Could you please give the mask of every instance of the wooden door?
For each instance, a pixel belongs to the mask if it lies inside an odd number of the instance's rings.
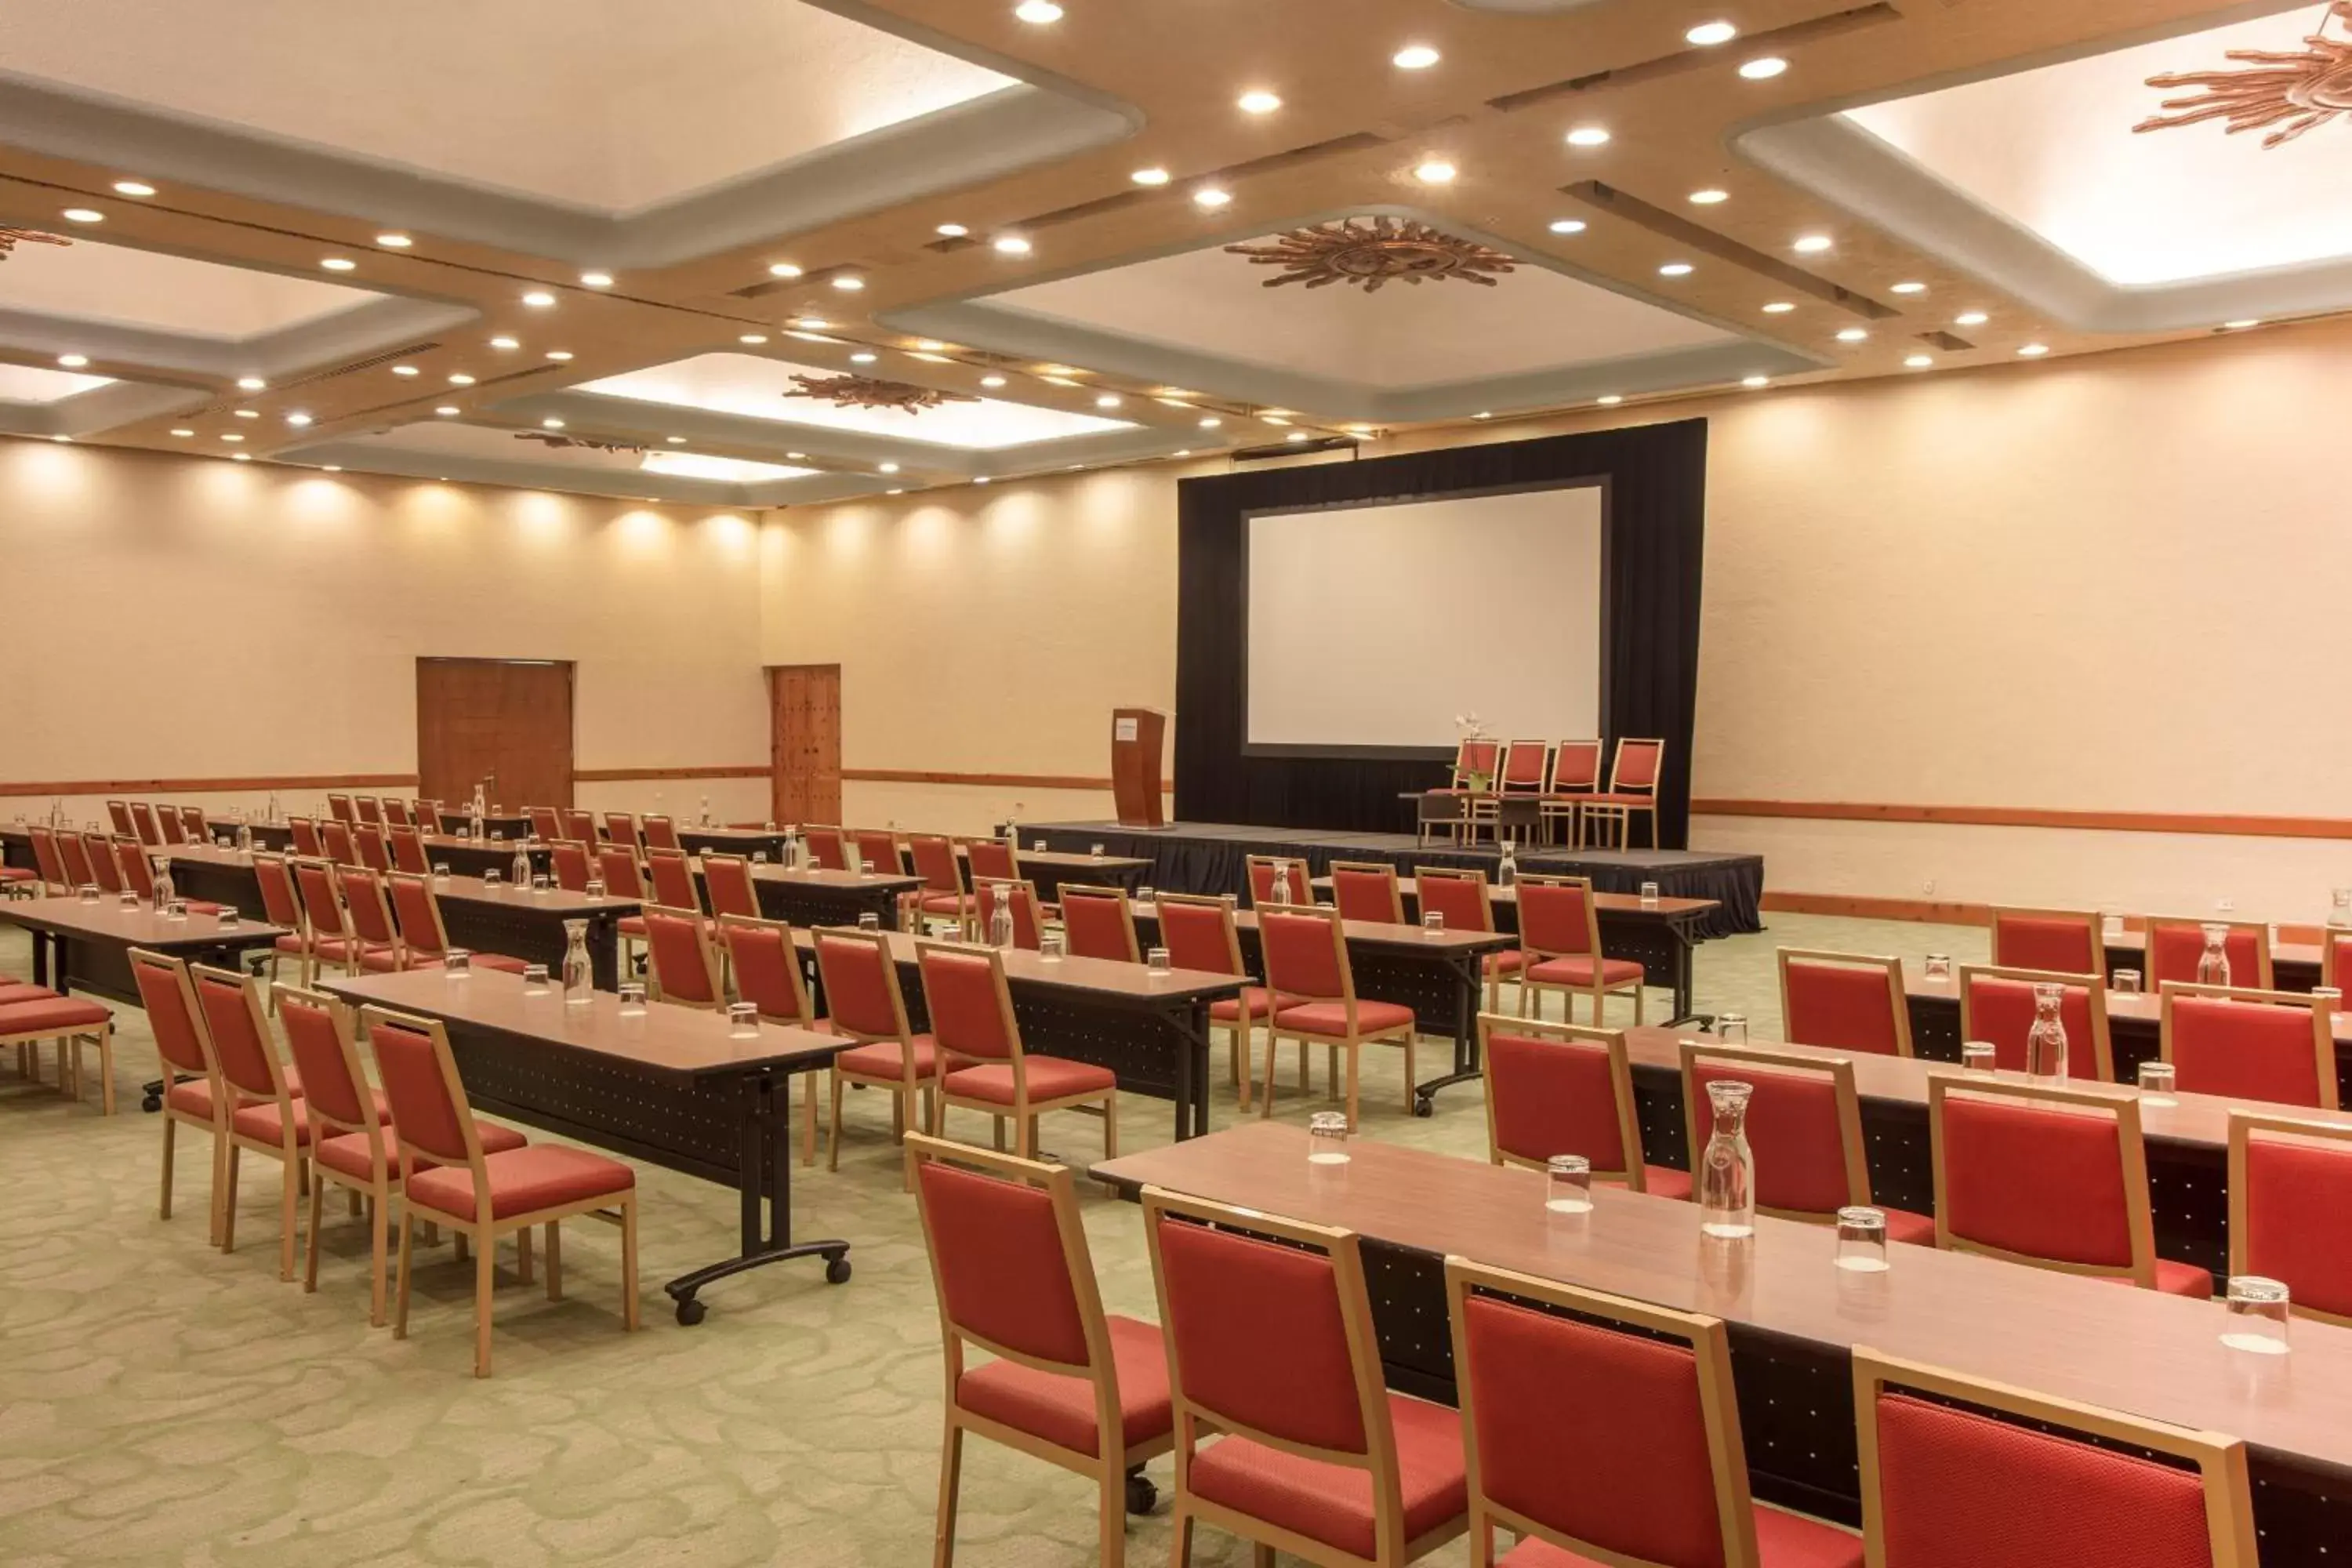
[[[485,780],[488,801],[513,808],[533,805],[569,806],[573,801],[572,666],[570,662],[422,658],[417,660],[419,794],[451,804],[467,801],[477,782]]]
[[[772,818],[780,823],[841,823],[840,668],[838,665],[771,667],[768,671],[772,700]]]

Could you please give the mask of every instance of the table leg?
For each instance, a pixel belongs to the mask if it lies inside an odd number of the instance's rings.
[[[1194,1134],[1195,1089],[1196,1079],[1206,1077],[1205,1064],[1196,1072],[1194,1038],[1191,1028],[1177,1026],[1182,1037],[1179,1046],[1176,1065],[1173,1118],[1175,1141],[1182,1142]],[[1171,1016],[1169,1023],[1175,1026],[1176,1020]]]
[[[47,985],[50,967],[48,957],[48,933],[35,930],[30,933],[32,940],[33,983],[37,985]]]
[[[1675,942],[1674,985],[1675,1001],[1674,1015],[1664,1026],[1670,1027],[1694,1022],[1711,1027],[1713,1016],[1693,1012],[1694,966],[1695,943],[1690,924],[1675,921],[1667,927]]]
[[[1482,1077],[1476,1045],[1476,1016],[1482,986],[1483,955],[1474,953],[1450,956],[1445,962],[1458,986],[1454,1072],[1414,1087],[1413,1115],[1424,1117],[1433,1115],[1433,1096],[1439,1089]]]
[[[1197,1054],[1193,1056],[1192,1089],[1194,1103],[1194,1136],[1204,1136],[1210,1130],[1211,1087],[1213,1078],[1209,1004],[1204,1000],[1194,1004],[1191,1011],[1189,1044]]]
[[[767,1264],[795,1258],[821,1256],[827,1259],[825,1280],[838,1285],[851,1277],[847,1241],[832,1238],[795,1244],[791,1240],[789,1091],[773,1073],[763,1072],[744,1078],[742,1145],[739,1158],[740,1248],[740,1256],[694,1270],[669,1281],[664,1288],[675,1302],[679,1324],[689,1327],[703,1321],[708,1310],[697,1292],[716,1281]],[[771,1206],[764,1226],[761,1212],[763,1190]]]
[[[616,992],[620,980],[618,963],[618,916],[609,912],[593,916],[586,934],[592,963],[592,984],[595,989]]]

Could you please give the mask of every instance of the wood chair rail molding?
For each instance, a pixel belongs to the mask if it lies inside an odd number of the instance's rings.
[[[1114,786],[1109,775],[1073,775],[1034,773],[877,769],[844,767],[840,775],[846,782],[926,784],[971,787],[1028,787],[1109,792]],[[1162,778],[1160,786],[1162,793],[1172,793],[1172,781]]]
[[[1765,817],[1889,823],[1908,823],[2319,839],[2352,839],[2352,818],[2214,814],[2104,811],[2018,807],[1711,798],[1694,797],[1689,809],[1694,816]]]
[[[415,788],[418,775],[408,773],[89,779],[53,781],[0,781],[0,797],[226,793],[259,790],[359,789]],[[1109,792],[1113,785],[1109,776],[1035,773],[843,768],[841,777],[850,782],[925,784],[968,787],[1025,787]],[[574,783],[619,783],[709,779],[764,779],[771,774],[770,765],[760,763],[660,767],[574,768]],[[1162,793],[1172,792],[1172,781],[1161,780]]]

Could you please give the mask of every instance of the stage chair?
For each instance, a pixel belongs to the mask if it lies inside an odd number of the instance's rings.
[[[828,1169],[838,1171],[844,1089],[854,1084],[881,1089],[891,1095],[893,1141],[903,1139],[910,1118],[919,1113],[923,1129],[936,1133],[940,1123],[936,1091],[942,1064],[932,1034],[911,1031],[888,935],[847,928],[825,927],[814,931],[814,950],[827,1011],[826,1031],[861,1042],[835,1058],[829,1073],[830,1120]]]
[[[1853,1352],[1864,1538],[1869,1563],[1897,1568],[1985,1568],[1993,1563],[2111,1564],[2140,1568],[2256,1568],[2257,1545],[2244,1446],[2236,1439],[2146,1419],[1899,1360],[1858,1344]]]
[[[1632,994],[1637,1025],[1643,1021],[1644,967],[1639,961],[1609,959],[1602,951],[1597,910],[1590,878],[1522,875],[1515,885],[1519,910],[1520,995],[1522,1012],[1539,1018],[1544,992],[1562,993],[1565,1020],[1573,1023],[1575,995],[1590,997],[1592,1024],[1597,1026],[1605,1022],[1605,998],[1612,994]]]
[[[919,908],[924,917],[942,916],[953,921],[956,931],[970,936],[971,900],[963,885],[961,867],[950,837],[935,834],[910,834],[906,842],[914,874],[923,879],[924,887],[919,896]]]
[[[416,874],[429,874],[430,862],[418,830],[412,826],[394,826],[385,830],[392,869]]]
[[[1715,1123],[1706,1085],[1718,1080],[1745,1081],[1752,1087],[1746,1131],[1756,1155],[1756,1199],[1759,1212],[1806,1223],[1834,1225],[1838,1208],[1850,1205],[1880,1206],[1886,1216],[1888,1240],[1931,1247],[1937,1244],[1933,1217],[1874,1203],[1852,1060],[1686,1039],[1680,1042],[1686,1143],[1695,1163],[1712,1137]]]
[[[1416,843],[1423,847],[1442,840],[1460,844],[1469,818],[1469,801],[1467,796],[1449,790],[1429,790],[1422,793],[1415,800]]]
[[[1094,1479],[1099,1493],[1098,1564],[1118,1568],[1125,1562],[1125,1513],[1149,1511],[1154,1490],[1140,1474],[1145,1464],[1173,1447],[1168,1357],[1160,1329],[1147,1321],[1104,1314],[1069,1170],[914,1134],[906,1142],[907,1182],[917,1196],[939,1307],[946,1382],[946,1417],[933,1562],[945,1568],[953,1562],[963,1436],[969,1431]],[[992,1358],[978,1367],[966,1366],[967,1344]]]
[[[396,797],[387,796],[381,800],[383,824],[387,830],[416,827],[417,822],[411,811],[409,804]]]
[[[1512,740],[1503,745],[1491,795],[1472,797],[1470,818],[1472,836],[1483,826],[1492,835],[1499,836],[1500,802],[1504,796],[1540,797],[1545,790],[1549,755],[1549,742],[1539,740]]]
[[[326,796],[331,819],[349,825],[356,820],[353,802],[349,795],[330,794]]]
[[[155,902],[157,887],[150,851],[142,846],[124,843],[117,845],[117,864],[125,890],[131,891],[152,907]],[[183,900],[192,913],[216,914],[226,906],[211,901],[189,899]]]
[[[1447,931],[1489,932],[1495,931],[1491,891],[1483,868],[1416,867],[1413,871],[1418,906],[1424,919],[1433,911],[1442,917]],[[1487,1011],[1499,1011],[1501,984],[1506,975],[1517,975],[1525,963],[1524,953],[1515,949],[1484,955]]]
[[[257,984],[243,974],[199,964],[191,966],[190,974],[213,1046],[220,1080],[236,1104],[229,1114],[221,1192],[220,1247],[226,1254],[235,1247],[240,1153],[248,1150],[281,1162],[279,1279],[284,1283],[294,1279],[299,1194],[304,1183],[312,1129],[306,1113],[308,1100],[291,1095],[268,1029]]]
[[[353,796],[354,826],[382,826],[383,819],[380,802],[377,797],[365,795]]]
[[[137,830],[127,802],[120,799],[108,799],[106,805],[113,832],[119,836],[137,837]]]
[[[2213,1279],[2204,1268],[2155,1256],[2146,1153],[2137,1100],[2110,1091],[2063,1089],[1933,1072],[1928,1086],[1937,1246],[2200,1299],[2211,1296]]]
[[[37,1076],[39,1044],[47,1039],[58,1042],[59,1089],[68,1098],[79,1102],[82,1094],[81,1043],[89,1039],[97,1045],[102,1115],[112,1116],[115,1110],[112,1014],[110,1009],[83,996],[61,995],[44,987],[0,988],[0,1047],[15,1046],[29,1077]]]
[[[396,871],[384,879],[401,942],[401,967],[411,970],[443,966],[450,948],[437,893],[429,877]],[[520,975],[530,965],[522,958],[489,952],[473,952],[470,962],[480,967]]]
[[[562,819],[553,806],[535,805],[527,808],[526,815],[530,835],[544,844],[564,837]]]
[[[1558,842],[1558,827],[1565,820],[1570,847],[1580,847],[1583,841],[1582,803],[1597,795],[1605,742],[1597,739],[1562,741],[1553,748],[1551,769],[1539,811],[1547,842]]]
[[[2160,1058],[2175,1066],[2179,1089],[2187,1092],[2335,1110],[2339,1108],[2339,1082],[2333,1014],[2309,994],[2165,983],[2160,990]]]
[[[1466,1530],[1467,1483],[1461,1420],[1454,1410],[1386,1390],[1357,1234],[1145,1188],[1141,1196],[1167,1344],[1175,1448],[1172,1563],[1189,1565],[1195,1523],[1202,1521],[1255,1543],[1255,1563],[1270,1565],[1276,1552],[1334,1568],[1384,1568],[1418,1560]]]
[[[1041,950],[1042,910],[1034,884],[1026,880],[1004,881],[975,875],[973,891],[977,937],[984,942],[999,897],[1009,899],[1013,914],[1014,947],[1033,952]]]
[[[814,868],[830,870],[846,870],[846,842],[843,830],[838,826],[809,825],[802,829]]]
[[[1346,1055],[1346,1113],[1351,1132],[1359,1124],[1361,1047],[1368,1043],[1391,1043],[1402,1046],[1406,1103],[1410,1106],[1416,1093],[1414,1067],[1417,1022],[1412,1008],[1399,1004],[1359,999],[1355,994],[1350,960],[1345,944],[1343,919],[1336,909],[1274,906],[1259,910],[1260,944],[1268,987],[1295,1000],[1276,1010],[1269,1022],[1269,1047],[1260,1116],[1270,1115],[1275,1102],[1275,1068],[1280,1041],[1286,1037],[1327,1047],[1327,1071],[1336,1093],[1340,1054]]]
[[[700,911],[703,900],[695,879],[690,858],[681,849],[655,847],[646,851],[645,863],[655,901],[676,910]]]
[[[119,861],[114,848],[115,839],[101,834],[85,833],[79,836],[90,878],[104,894],[118,894],[123,889]],[[60,837],[60,851],[66,838],[73,837],[69,834]]]
[[[560,813],[563,830],[560,837],[591,846],[597,842],[598,837],[593,815],[586,810],[576,808],[562,808]]]
[[[753,1004],[764,1020],[830,1034],[816,1017],[803,978],[790,924],[756,916],[723,913],[717,918],[717,933],[726,970],[731,976],[737,999]],[[814,1162],[817,1132],[817,1069],[810,1068],[793,1076],[803,1079],[802,1163],[806,1167]]]
[[[323,858],[326,852],[323,839],[314,819],[303,816],[289,816],[289,826],[294,852],[299,856],[310,858]]]
[[[339,866],[353,866],[359,864],[353,833],[350,824],[331,819],[319,825],[320,834],[327,857]]]
[[[1057,889],[1067,952],[1073,956],[1097,958],[1131,963],[1143,962],[1127,892],[1121,888],[1064,884]]]
[[[1283,903],[1309,907],[1316,904],[1307,864],[1304,858],[1252,855],[1244,858],[1253,910]]]
[[[734,915],[758,917],[761,912],[752,878],[751,862],[740,855],[705,853],[700,858],[709,907],[714,916]]]
[[[289,933],[277,938],[268,955],[271,980],[276,981],[282,958],[292,955],[297,961],[297,977],[308,984],[311,963],[308,928],[293,877],[286,856],[257,850],[252,857],[254,872],[264,907],[264,918],[268,923],[285,927]]]
[[[1624,1032],[1482,1013],[1477,1025],[1486,1080],[1486,1110],[1490,1163],[1543,1169],[1553,1155],[1573,1153],[1590,1160],[1593,1179],[1669,1199],[1687,1199],[1693,1188],[1689,1171],[1644,1163]]]
[[[155,808],[155,816],[163,846],[181,845],[186,842],[184,822],[177,809],[167,804],[159,804]]]
[[[613,845],[628,849],[634,854],[641,845],[636,819],[633,814],[622,811],[606,811],[603,816],[604,837]]]
[[[549,846],[551,871],[557,887],[568,891],[584,894],[594,873],[591,849],[592,840],[567,839],[553,840]]]
[[[1994,907],[1990,911],[1992,963],[1999,967],[2104,977],[2108,973],[2100,915],[2091,911]]]
[[[1656,797],[1663,773],[1665,743],[1662,739],[1620,738],[1617,742],[1608,792],[1595,795],[1581,803],[1584,818],[1612,826],[1615,849],[1630,848],[1632,818],[1641,816],[1648,823],[1651,847],[1658,847]]]
[[[1964,964],[1957,972],[1962,1040],[1990,1042],[1996,1048],[1995,1067],[2003,1071],[2025,1071],[2027,1065],[2027,1039],[2035,1018],[2034,985],[2051,983],[2063,986],[2059,1018],[2067,1035],[2069,1077],[2109,1083],[2116,1078],[2105,982],[2091,975]]]
[[[625,1331],[638,1328],[636,1245],[637,1193],[631,1166],[563,1144],[536,1144],[488,1153],[477,1129],[442,1024],[370,1006],[362,1013],[397,1130],[399,1177],[404,1194],[394,1325],[394,1339],[406,1338],[415,1222],[450,1226],[473,1245],[475,1255],[476,1377],[489,1375],[494,1248],[497,1237],[545,1225],[547,1290],[550,1300],[561,1300],[561,1250],[558,1226],[562,1219],[617,1208],[622,1235],[621,1280]]]
[[[656,849],[682,852],[682,847],[675,823],[669,816],[649,814],[642,818],[643,841],[648,852]]]
[[[1092,1064],[1028,1053],[1023,1047],[999,951],[918,940],[915,950],[933,1037],[939,1050],[965,1060],[965,1065],[946,1067],[940,1079],[936,1129],[944,1130],[947,1110],[960,1107],[991,1115],[1000,1149],[1007,1117],[1014,1123],[1014,1152],[1025,1159],[1036,1154],[1038,1116],[1047,1111],[1099,1104],[1103,1120],[1105,1159],[1118,1157],[1118,1086],[1112,1070]]]
[[[727,1002],[719,964],[710,939],[709,924],[696,909],[651,904],[643,909],[647,944],[647,978],[650,995],[656,1000],[682,1005],[723,1011]]]
[[[1160,938],[1175,968],[1247,977],[1232,903],[1228,897],[1160,892],[1156,895]],[[1236,1087],[1240,1110],[1249,1110],[1255,1068],[1254,1042],[1256,1025],[1281,1009],[1307,999],[1246,984],[1237,995],[1211,1003],[1211,1029],[1225,1028],[1229,1044],[1229,1072]],[[1303,1039],[1298,1043],[1301,1093],[1310,1089],[1309,1047]]]
[[[219,1245],[230,1098],[221,1079],[212,1042],[185,963],[168,955],[132,947],[126,955],[157,1049],[163,1091],[159,1220],[172,1217],[176,1129],[183,1124],[203,1131],[211,1140],[211,1185],[207,1202],[208,1245]]]
[[[131,802],[129,808],[133,819],[135,836],[141,844],[152,847],[161,847],[164,842],[159,830],[155,811],[151,804],[143,801]]]
[[[1783,948],[1777,950],[1784,1033],[1787,1043],[1906,1058],[1914,1055],[1900,958]]]
[[[2145,991],[2158,994],[2167,983],[2199,984],[2199,964],[2204,950],[2203,925],[2226,925],[2223,947],[2232,987],[2267,992],[2274,989],[2267,925],[2252,921],[2205,921],[2181,917],[2148,917],[2146,921]]]
[[[1330,866],[1334,906],[1344,920],[1397,925],[1406,924],[1404,908],[1398,877],[1393,864],[1335,861]]]
[[[856,830],[850,835],[851,843],[856,850],[866,870],[872,875],[895,876],[904,875],[904,867],[897,835],[891,830]]]
[[[2229,1273],[2233,1277],[2252,1274],[2277,1279],[2288,1286],[2293,1314],[2352,1328],[2352,1236],[2347,1236],[2347,1216],[2352,1215],[2352,1127],[2233,1108],[2228,1113]]]
[[[1445,791],[1462,801],[1462,826],[1457,834],[1457,841],[1466,842],[1474,838],[1481,817],[1491,821],[1493,784],[1499,771],[1500,743],[1487,739],[1464,739],[1459,742]],[[1474,787],[1473,779],[1485,780]]]
[[[358,973],[362,947],[352,928],[336,879],[336,868],[324,859],[296,858],[290,865],[301,901],[307,941],[304,983],[311,985],[321,967],[330,963],[341,965],[346,974]]]
[[[379,826],[362,825],[352,831],[357,865],[379,874],[389,872],[393,868],[383,829]]]
[[[1725,1321],[1448,1257],[1445,1274],[1468,1482],[1468,1523],[1475,1562],[1493,1564],[1498,1526],[1519,1541],[1506,1560],[1529,1568],[1587,1563],[1717,1565],[1722,1568],[1864,1568],[1864,1544],[1859,1534],[1752,1500]]]

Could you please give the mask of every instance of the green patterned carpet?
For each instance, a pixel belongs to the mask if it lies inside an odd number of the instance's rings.
[[[911,1202],[901,1193],[881,1098],[850,1096],[841,1172],[795,1181],[797,1234],[851,1240],[856,1279],[832,1289],[815,1263],[778,1266],[714,1288],[705,1324],[678,1329],[659,1282],[734,1248],[733,1193],[657,1169],[642,1169],[644,1331],[624,1336],[617,1310],[618,1233],[593,1223],[566,1226],[564,1302],[501,1276],[493,1379],[470,1378],[470,1272],[442,1247],[419,1272],[408,1342],[367,1328],[366,1227],[331,1210],[317,1294],[276,1279],[276,1163],[246,1161],[236,1254],[205,1246],[205,1155],[184,1142],[174,1218],[155,1217],[160,1120],[137,1112],[137,1084],[156,1072],[142,1014],[118,1009],[118,1117],[61,1100],[49,1066],[37,1087],[17,1078],[12,1051],[0,1068],[0,1565],[137,1564],[143,1568],[387,1568],[398,1564],[901,1567],[928,1562],[937,1477],[941,1387],[935,1305]],[[957,1561],[970,1568],[1074,1568],[1095,1562],[1094,1492],[1077,1478],[979,1441],[968,1443]],[[1780,915],[1768,934],[1706,944],[1696,959],[1699,1006],[1747,1012],[1759,1039],[1778,1036],[1774,946],[1981,957],[1982,931]],[[1484,1157],[1484,1114],[1475,1085],[1446,1091],[1431,1121],[1405,1115],[1400,1057],[1373,1048],[1365,1054],[1365,1135]],[[1108,1309],[1150,1318],[1154,1297],[1137,1210],[1086,1187],[1087,1226]],[[1045,1141],[1079,1164],[1097,1155],[1097,1124],[1073,1115],[1046,1119]],[[1168,1138],[1168,1107],[1129,1096],[1120,1137],[1133,1150]],[[1130,1561],[1168,1561],[1164,1498],[1158,1516],[1130,1522]],[[1203,1568],[1248,1563],[1246,1547],[1203,1528],[1193,1558]],[[0,926],[0,973],[30,978],[23,933]],[[1285,1097],[1276,1114],[1297,1118],[1323,1103],[1317,1098]],[[1214,1124],[1232,1119],[1231,1091],[1221,1086]],[[1465,1563],[1461,1542],[1429,1561]],[[977,1116],[949,1131],[984,1137]]]

